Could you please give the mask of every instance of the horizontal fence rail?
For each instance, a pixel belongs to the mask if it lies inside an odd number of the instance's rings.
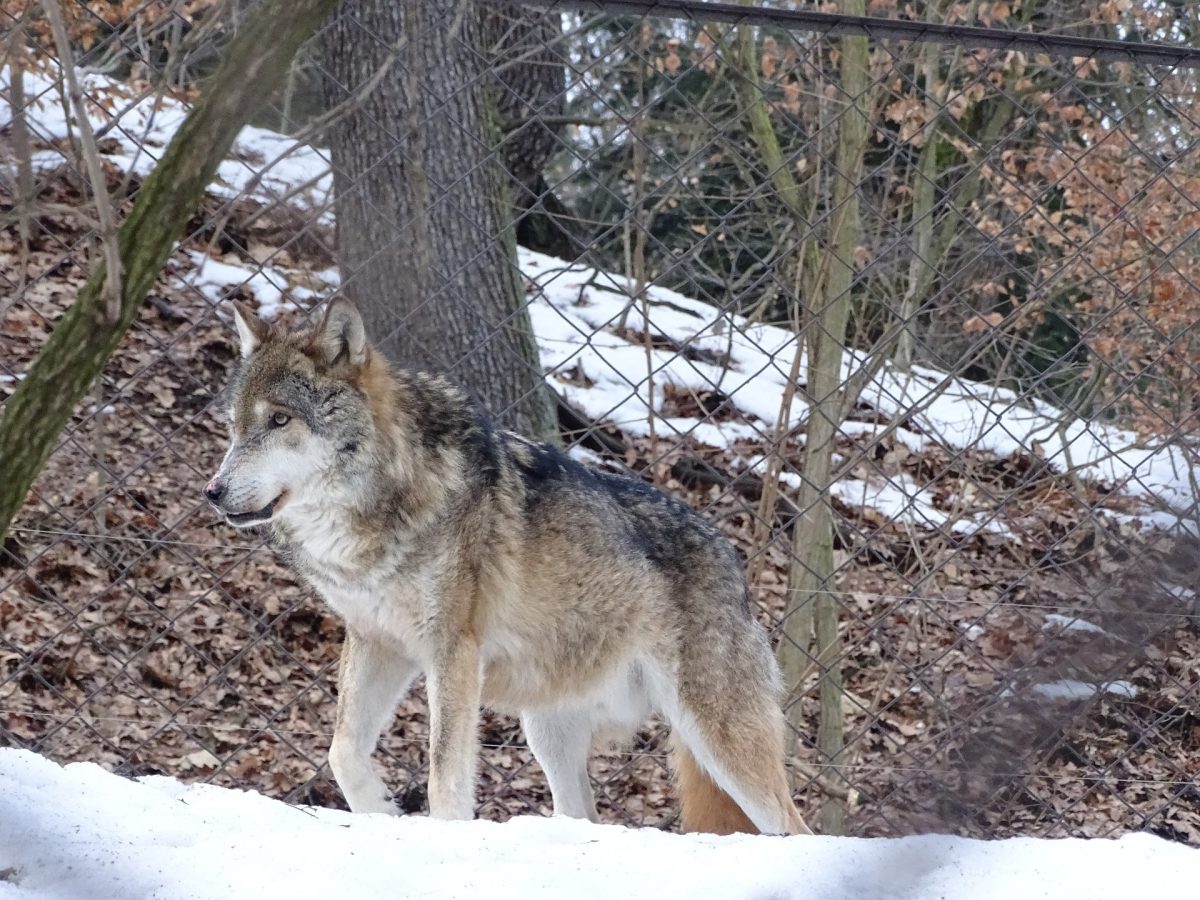
[[[770,26],[795,31],[813,32],[825,37],[853,36],[937,44],[964,48],[1038,52],[1108,61],[1190,67],[1200,66],[1200,49],[1130,40],[1115,40],[1056,33],[1033,34],[1002,29],[806,10],[693,0],[522,0],[524,5],[556,10],[634,15],[740,25]]]

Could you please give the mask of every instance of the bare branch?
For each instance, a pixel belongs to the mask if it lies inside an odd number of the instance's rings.
[[[108,191],[104,170],[87,112],[86,103],[76,74],[73,53],[62,12],[57,0],[44,0],[43,5],[53,33],[61,69],[79,129],[79,150],[90,185],[99,223],[99,233],[105,264],[105,278],[103,290],[104,310],[109,323],[115,323],[120,319],[122,266],[117,240],[117,226]]]

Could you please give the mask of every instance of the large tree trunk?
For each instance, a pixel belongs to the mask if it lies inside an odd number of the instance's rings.
[[[339,103],[375,74],[403,39],[397,59],[371,94],[336,125],[331,136],[337,206],[337,242],[346,293],[360,306],[372,337],[400,365],[446,372],[487,405],[500,422],[536,437],[550,438],[555,432],[554,407],[544,384],[516,264],[511,185],[496,148],[500,145],[499,79],[487,70],[488,36],[484,5],[476,0],[342,0],[335,24],[323,35],[322,52],[329,104]]]

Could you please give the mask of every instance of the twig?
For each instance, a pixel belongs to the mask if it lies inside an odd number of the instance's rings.
[[[17,197],[16,208],[19,225],[20,247],[20,265],[18,271],[19,282],[14,293],[22,293],[27,277],[32,235],[33,202],[35,192],[30,137],[25,113],[26,101],[24,89],[24,27],[17,27],[12,30],[9,42],[9,86],[11,115],[11,137],[17,172]]]
[[[639,130],[647,110],[645,54],[648,40],[648,27],[644,23],[639,31],[639,55],[637,69],[638,108],[630,123],[630,133],[633,143],[633,225],[637,231],[633,237],[632,258],[635,292],[622,316],[627,315],[635,299],[641,299],[643,324],[642,329],[647,371],[647,425],[652,457],[657,457],[657,439],[654,417],[654,362],[647,290],[646,257],[646,234],[650,227],[645,208],[646,172],[646,148]],[[651,477],[656,484],[658,479],[652,468]]]
[[[117,238],[117,228],[107,188],[106,179],[93,132],[88,117],[83,94],[76,76],[73,55],[62,12],[57,0],[44,0],[43,6],[51,26],[62,72],[78,122],[80,151],[90,184],[100,226],[99,232],[105,263],[105,280],[102,294],[104,313],[109,324],[115,323],[120,319],[122,270]]]

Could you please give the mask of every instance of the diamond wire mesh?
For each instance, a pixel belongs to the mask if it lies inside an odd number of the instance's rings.
[[[525,246],[512,261],[527,303],[485,324],[496,338],[535,337],[567,443],[596,463],[650,479],[706,511],[746,553],[761,621],[811,660],[789,696],[796,798],[807,815],[841,801],[855,833],[1108,834],[1141,829],[1200,844],[1197,557],[1194,470],[1198,353],[1196,72],[1182,66],[872,40],[867,92],[850,97],[838,79],[839,41],[816,32],[620,14],[595,7],[546,11],[462,2],[454,15],[493,17],[486,41],[470,44],[474,73],[452,89],[492,96],[500,123],[494,134],[467,120],[453,124],[485,149],[474,164],[506,171],[511,210],[497,230],[468,227],[469,251],[409,317],[461,299],[473,267],[513,230]],[[242,298],[269,314],[305,316],[336,288],[354,292],[367,266],[403,248],[406,227],[381,197],[360,198],[387,227],[359,270],[338,270],[328,135],[367,87],[332,81],[318,42],[297,60],[287,89],[241,139],[97,390],[63,435],[0,556],[0,742],[136,774],[162,773],[261,790],[294,801],[341,804],[324,761],[332,725],[339,625],[271,554],[260,537],[216,524],[197,495],[223,450],[218,394],[232,360],[224,300]],[[12,35],[5,60],[2,398],[8,396],[99,251],[54,45],[36,10],[4,5]],[[125,209],[249,3],[175,2],[66,7],[112,195]],[[649,725],[627,746],[595,758],[592,773],[602,817],[671,828],[674,811],[662,731]],[[491,818],[549,810],[548,790],[513,720],[484,716],[478,813]],[[791,544],[800,522],[826,503],[833,514],[838,647],[820,655],[806,637],[807,596],[789,588],[812,559]],[[380,757],[405,809],[422,809],[427,714],[418,688],[382,739]],[[362,30],[358,38],[426,97],[407,122],[370,121],[395,157],[410,161],[416,135],[441,114],[434,74],[413,69],[400,36]],[[796,348],[831,340],[826,311],[843,303],[848,320],[837,412],[812,393]],[[832,469],[815,508],[802,505],[809,417],[830,416],[836,432]],[[834,759],[817,745],[821,684],[837,670],[846,745]],[[845,122],[863,109],[869,138],[855,167],[838,167]],[[424,214],[455,212],[471,170],[437,187]],[[849,258],[831,237],[850,216],[855,226]],[[842,294],[823,289],[834,267],[853,273]],[[753,111],[761,111],[780,149],[767,154]],[[455,373],[465,357],[415,361]]]

